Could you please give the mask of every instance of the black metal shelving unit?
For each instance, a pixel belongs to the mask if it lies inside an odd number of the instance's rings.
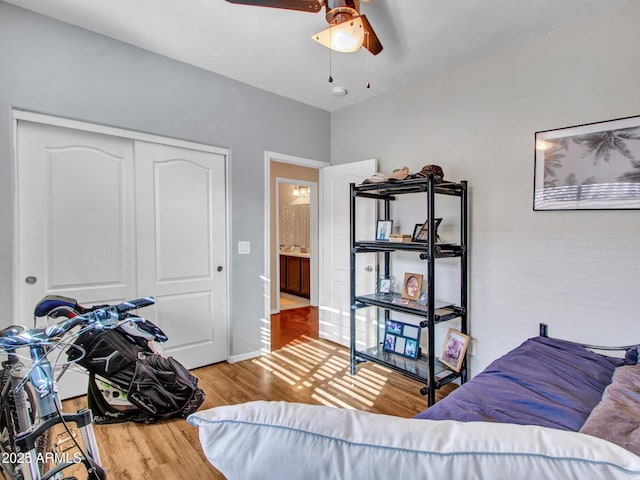
[[[467,303],[467,286],[468,282],[467,249],[468,236],[467,223],[467,182],[436,182],[432,174],[425,178],[373,184],[350,185],[350,306],[350,360],[351,374],[356,375],[358,363],[367,361],[382,365],[424,384],[420,392],[428,398],[428,407],[435,402],[435,391],[444,385],[459,378],[462,384],[467,381],[467,360],[465,355],[460,372],[455,372],[438,361],[433,334],[435,324],[459,318],[462,333],[468,334]],[[390,220],[390,204],[404,194],[425,194],[429,233],[435,231],[435,196],[442,194],[460,198],[460,240],[458,244],[437,244],[433,235],[429,235],[427,243],[356,240],[356,198],[366,198],[381,202],[383,207],[380,219]],[[361,253],[381,253],[383,258],[381,273],[389,278],[391,255],[397,251],[417,252],[419,260],[425,261],[427,293],[427,303],[424,307],[413,301],[405,305],[394,303],[399,294],[394,294],[392,298],[379,297],[374,293],[356,296],[356,254]],[[356,349],[356,311],[363,308],[378,308],[384,311],[383,319],[388,319],[393,311],[414,315],[420,317],[419,325],[427,333],[428,353],[420,355],[416,361],[384,351],[379,337],[376,346],[362,350]],[[450,305],[437,305],[435,299],[435,264],[438,258],[460,258],[460,304]]]

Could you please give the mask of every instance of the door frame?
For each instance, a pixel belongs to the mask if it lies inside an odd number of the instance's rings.
[[[18,215],[18,151],[17,147],[18,125],[19,121],[25,121],[101,134],[118,137],[218,154],[224,156],[225,160],[225,220],[226,268],[226,303],[230,306],[231,254],[230,250],[231,240],[231,229],[230,180],[229,167],[230,149],[216,146],[203,144],[113,127],[32,112],[18,109],[12,109],[12,116],[13,168],[14,229],[13,242],[13,270],[12,274],[14,285],[19,285],[18,270],[19,247],[18,236],[20,219]],[[12,318],[16,319],[18,312],[18,288],[13,288],[13,295]],[[227,325],[227,352],[231,352],[231,331],[229,310],[225,321]]]
[[[264,331],[267,335],[262,335],[262,352],[271,352],[270,339],[271,328],[270,324],[271,308],[271,281],[279,281],[279,264],[277,267],[277,278],[271,279],[272,246],[270,238],[271,228],[271,161],[318,169],[320,170],[331,165],[326,162],[269,151],[265,151],[264,160],[265,189],[264,198],[264,244],[265,258],[263,279],[264,277]],[[318,303],[319,280],[313,278],[314,265],[317,278],[319,269],[319,241],[317,249],[311,251],[311,267],[312,271],[311,294],[311,303]],[[319,239],[319,210],[316,222],[318,229],[317,233]],[[321,192],[321,177],[317,185],[317,191]],[[321,202],[318,194],[316,195],[318,209]],[[301,184],[309,184],[295,179],[289,179]],[[279,312],[279,298],[276,305]]]

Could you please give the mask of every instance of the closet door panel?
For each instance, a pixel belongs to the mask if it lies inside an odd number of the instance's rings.
[[[45,295],[53,294],[71,296],[85,303],[101,303],[121,300],[135,295],[135,257],[133,161],[133,144],[131,140],[66,128],[20,121],[18,127],[17,197],[18,201],[18,237],[17,286],[19,299],[18,312],[23,324],[31,317],[35,304]]]
[[[6,319],[13,323],[32,325],[35,304],[46,295],[61,295],[71,297],[86,305],[117,302],[136,297],[134,182],[133,142],[127,139],[80,130],[20,120],[17,131],[17,199],[16,284],[15,319]],[[86,394],[88,376],[70,368],[58,384],[61,397],[66,398]]]
[[[225,173],[226,157],[222,155],[144,142],[136,142],[135,153],[136,159],[138,252],[139,290],[156,296],[155,321],[170,337],[165,350],[190,368],[225,360],[228,355],[227,332],[227,299]]]

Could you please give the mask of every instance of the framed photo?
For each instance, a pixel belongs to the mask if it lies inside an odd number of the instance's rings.
[[[421,330],[419,326],[408,324],[390,319],[385,322],[385,335],[383,343],[383,351],[393,353],[416,360],[419,353],[420,334]]]
[[[535,132],[535,157],[534,198],[533,211],[552,210],[640,209],[640,116],[638,116],[551,130]]]
[[[426,221],[422,224],[417,224],[415,225],[412,237],[413,242],[428,242],[428,221]],[[436,234],[436,241],[438,241],[438,237],[437,232],[438,227],[442,221],[442,218],[434,218]]]
[[[453,370],[459,372],[462,366],[463,361],[470,341],[470,337],[454,329],[450,328],[445,339],[442,352],[439,358],[439,361]]]
[[[376,237],[376,241],[388,241],[391,233],[393,220],[377,220]]]
[[[421,292],[423,279],[423,275],[414,273],[405,273],[404,277],[402,293],[402,299],[417,300]]]
[[[428,301],[427,296],[427,292],[421,292],[417,301],[418,304],[424,306],[426,306]]]
[[[378,297],[386,298],[390,298],[393,293],[393,289],[395,282],[395,277],[391,276],[392,277],[382,277],[378,278],[377,288],[376,293]]]

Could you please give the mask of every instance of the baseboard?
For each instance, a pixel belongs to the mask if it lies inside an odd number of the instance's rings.
[[[255,358],[262,356],[265,353],[261,351],[253,351],[255,352],[251,352],[239,355],[234,355],[230,356],[227,360],[228,363],[234,363]]]

